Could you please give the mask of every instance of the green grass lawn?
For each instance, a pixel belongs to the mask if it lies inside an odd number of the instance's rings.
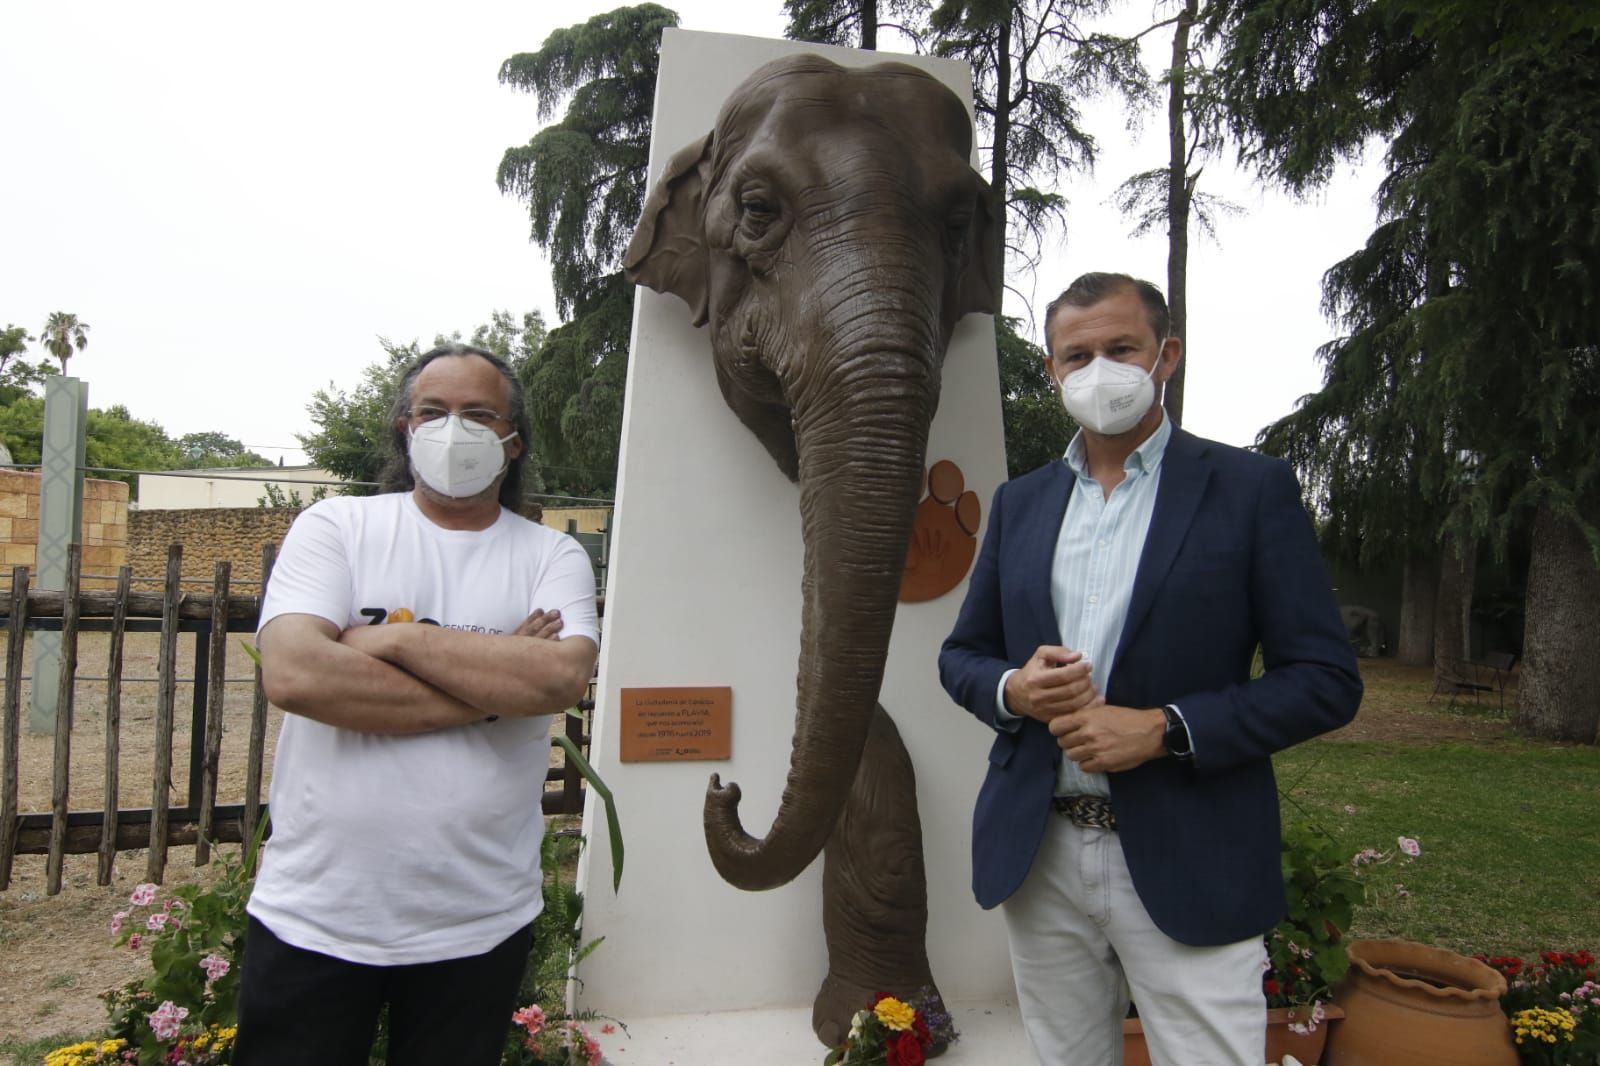
[[[1600,748],[1529,741],[1512,735],[1491,717],[1475,735],[1458,736],[1462,713],[1427,701],[1427,673],[1363,661],[1372,715],[1394,729],[1375,729],[1376,734],[1397,733],[1393,739],[1348,740],[1339,733],[1300,746],[1275,757],[1285,819],[1306,815],[1354,853],[1368,847],[1393,852],[1400,835],[1417,838],[1423,849],[1419,859],[1367,868],[1372,901],[1358,912],[1352,932],[1357,937],[1400,937],[1464,952],[1531,956],[1542,950],[1600,949]],[[1430,725],[1441,735],[1429,740]]]

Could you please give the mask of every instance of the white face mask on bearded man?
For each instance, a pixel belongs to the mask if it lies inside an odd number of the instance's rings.
[[[461,498],[475,496],[489,487],[509,463],[503,445],[517,435],[515,430],[503,437],[497,437],[491,428],[480,423],[466,420],[453,413],[413,428],[410,433],[409,457],[417,477],[430,488],[446,497]]]

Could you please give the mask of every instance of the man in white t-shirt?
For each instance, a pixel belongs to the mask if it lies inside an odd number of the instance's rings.
[[[528,428],[521,387],[503,361],[481,349],[448,344],[424,354],[400,381],[393,418],[394,458],[382,496],[324,499],[301,514],[289,531],[266,593],[259,636],[264,686],[271,701],[286,712],[269,793],[273,829],[249,905],[235,1066],[310,1064],[365,1066],[380,1009],[388,1005],[389,1066],[498,1064],[542,899],[539,860],[550,716],[576,704],[592,676],[598,643],[593,574],[586,552],[570,538],[516,515]]]

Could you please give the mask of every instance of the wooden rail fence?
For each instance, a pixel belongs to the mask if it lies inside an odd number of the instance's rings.
[[[267,809],[261,797],[268,708],[258,667],[254,672],[243,803],[216,803],[223,734],[226,652],[231,634],[254,634],[262,597],[230,592],[231,562],[216,562],[211,593],[184,593],[180,587],[182,545],[169,547],[163,592],[132,591],[129,566],[120,567],[116,590],[82,590],[80,546],[71,545],[65,591],[32,590],[28,566],[14,567],[3,619],[6,640],[0,776],[0,892],[10,885],[16,854],[46,854],[46,892],[60,892],[65,854],[97,854],[97,883],[109,885],[116,853],[148,848],[146,880],[162,882],[170,848],[193,844],[196,866],[208,864],[212,844],[250,840]],[[19,771],[26,633],[53,630],[61,631],[61,672],[54,729],[51,804],[49,812],[19,811]],[[160,632],[150,808],[119,810],[119,762],[122,737],[121,694],[125,637],[128,632]],[[109,632],[104,723],[105,769],[101,810],[71,810],[69,789],[79,634],[85,632]],[[187,799],[180,807],[171,806],[179,634],[196,633]],[[542,806],[544,814],[576,814],[583,808],[582,778],[563,756],[562,765],[548,768]],[[588,744],[581,718],[562,715],[566,732],[580,748]],[[263,593],[273,565],[274,546],[267,544],[262,556]]]

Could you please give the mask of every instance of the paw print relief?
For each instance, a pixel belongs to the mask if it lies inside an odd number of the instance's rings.
[[[930,468],[927,481],[928,494],[918,506],[900,590],[900,602],[921,602],[938,598],[955,588],[966,576],[976,553],[976,534],[980,526],[981,508],[976,492],[964,491],[964,477],[958,466],[949,460],[941,460]]]

